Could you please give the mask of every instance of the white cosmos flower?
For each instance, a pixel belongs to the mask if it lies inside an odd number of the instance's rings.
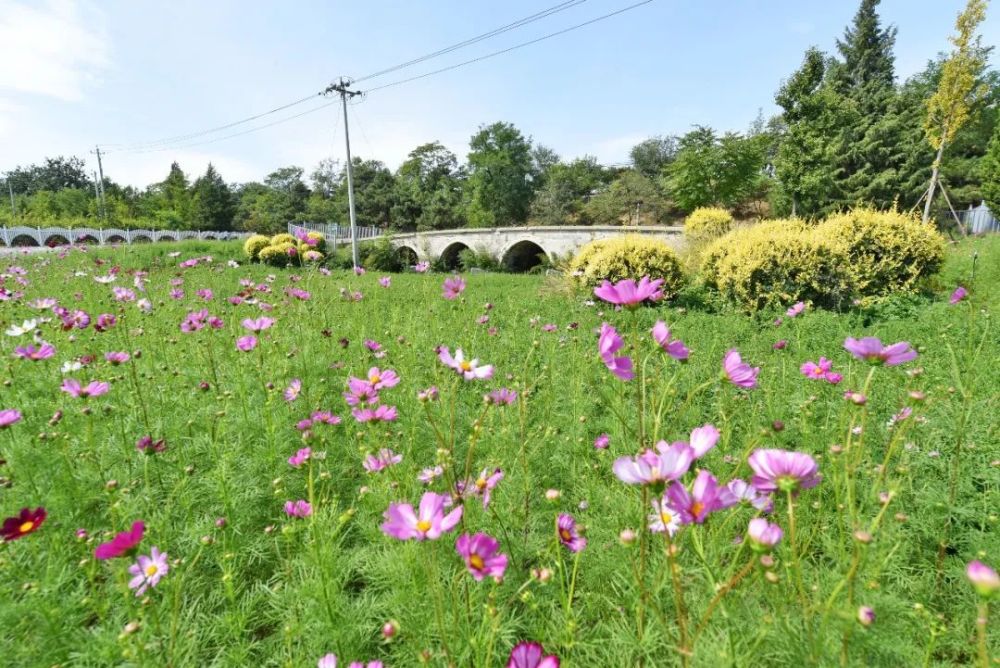
[[[112,275],[106,276],[95,276],[94,279],[97,282],[103,284],[110,284],[116,280],[116,276]]]
[[[64,362],[61,368],[61,372],[64,374],[72,373],[78,371],[83,368],[83,364],[78,361],[68,361]]]
[[[19,337],[26,333],[34,331],[39,324],[37,320],[32,319],[30,320],[25,320],[20,326],[16,325],[13,325],[4,332],[9,336],[14,337]]]

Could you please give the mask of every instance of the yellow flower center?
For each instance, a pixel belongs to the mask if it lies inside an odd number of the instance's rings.
[[[483,558],[477,554],[472,554],[469,558],[469,562],[472,567],[477,570],[483,570],[485,565]]]
[[[470,362],[468,361],[462,361],[459,366],[462,370],[467,372],[472,370],[472,366]]]
[[[369,380],[372,385],[377,384],[380,382],[381,378],[379,374],[373,374],[369,376]]]
[[[416,525],[418,530],[425,533],[431,529],[432,525],[431,521],[423,520],[419,520]]]
[[[475,484],[478,489],[482,490],[486,488],[488,483],[486,479],[480,477],[476,480]]]
[[[701,515],[705,508],[705,504],[701,502],[694,502],[691,507],[691,511],[692,515],[696,516],[696,517]]]
[[[660,516],[661,520],[664,525],[668,525],[672,523],[673,519],[672,514],[667,511],[661,511]]]
[[[158,571],[158,567],[154,564],[150,564],[145,570],[146,577],[151,577],[155,575]]]
[[[30,521],[26,521],[19,526],[19,532],[23,534],[23,533],[27,533],[31,531],[35,526],[34,522],[29,520]]]
[[[568,529],[559,529],[559,535],[563,541],[568,542],[572,540],[572,535]]]
[[[814,368],[813,374],[816,376],[823,376],[825,372],[824,372],[822,368],[818,366]]]

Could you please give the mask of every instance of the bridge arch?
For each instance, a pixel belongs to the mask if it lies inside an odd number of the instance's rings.
[[[105,242],[110,244],[117,243],[126,243],[126,239],[123,235],[117,234],[113,234],[106,237]]]
[[[69,241],[66,237],[61,234],[51,234],[45,239],[44,244],[45,246],[52,247],[69,245]]]
[[[459,241],[454,241],[444,248],[440,255],[439,260],[443,268],[450,270],[460,268],[460,253],[464,250],[471,250],[467,244]]]
[[[396,251],[397,257],[405,269],[413,266],[419,261],[419,255],[415,249],[406,245],[400,245]]]
[[[151,243],[154,239],[144,234],[133,234],[131,237],[131,243]]]
[[[13,247],[34,247],[40,245],[37,239],[33,235],[25,234],[18,234],[11,239],[10,246]]]
[[[172,236],[168,234],[161,234],[158,236],[158,240],[160,241],[173,242],[177,240]]]
[[[91,234],[82,234],[76,237],[75,243],[80,244],[95,245],[99,243],[99,240]]]
[[[506,271],[521,273],[529,271],[535,267],[541,265],[548,257],[548,253],[537,243],[529,239],[522,239],[509,246],[501,256],[501,264]]]

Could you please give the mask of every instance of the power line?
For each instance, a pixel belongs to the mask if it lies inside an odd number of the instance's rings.
[[[148,149],[160,145],[181,142],[235,127],[299,105],[322,95],[322,91],[280,106],[265,112],[223,125],[211,128],[198,132],[164,138],[147,142],[142,142],[131,144],[108,144],[104,146],[119,146],[123,148],[108,150],[104,153],[119,152],[128,152],[132,149]]]
[[[399,64],[377,71],[354,80],[356,83],[380,76],[420,63],[465,47],[529,24],[581,4],[587,0],[568,0],[536,13],[461,42],[449,46],[439,50]]]
[[[569,32],[595,23],[615,16],[650,3],[654,0],[644,0],[615,11],[555,32],[497,51],[443,68],[368,89],[366,92],[369,93],[400,85],[449,71],[513,51]]]

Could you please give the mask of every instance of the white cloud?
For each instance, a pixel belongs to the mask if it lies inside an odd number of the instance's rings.
[[[74,0],[50,0],[45,3],[22,3],[11,0],[0,0],[0,89],[55,98],[66,101],[77,101],[83,98],[85,85],[95,79],[98,72],[110,63],[109,49],[101,27],[103,23],[101,15],[93,6]]]

